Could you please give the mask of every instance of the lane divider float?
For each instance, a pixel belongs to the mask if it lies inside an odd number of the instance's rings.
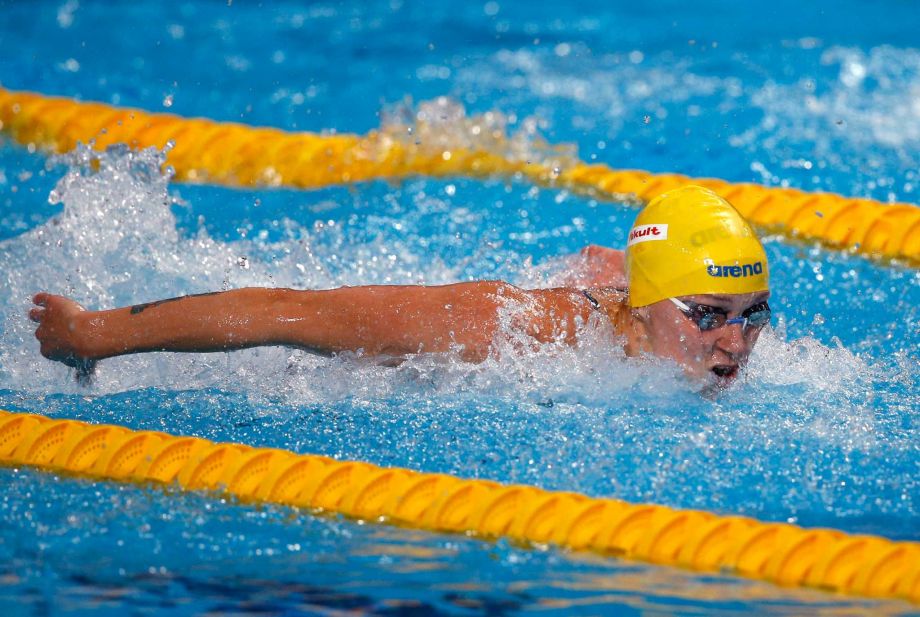
[[[747,219],[763,230],[823,244],[830,247],[903,262],[912,267],[920,267],[920,208],[908,203],[893,203],[785,188],[635,170],[616,170],[602,164],[591,165],[575,160],[561,166],[519,159],[484,149],[434,147],[399,138],[384,131],[372,131],[366,135],[295,132],[175,116],[0,88],[0,128],[17,142],[31,149],[62,153],[72,150],[78,142],[91,143],[99,150],[120,142],[136,148],[171,146],[166,159],[179,181],[211,183],[239,187],[286,186],[306,189],[382,179],[395,180],[416,176],[441,177],[497,177],[526,179],[538,185],[557,188],[612,202],[632,198],[644,203],[663,192],[691,182],[711,189],[733,203]]]
[[[763,523],[750,518],[588,497],[577,493],[548,491],[533,487],[381,467],[362,462],[342,462],[325,457],[168,434],[0,411],[0,465],[27,465],[88,478],[170,485],[234,497],[243,502],[262,502],[340,514],[347,517],[441,532],[464,533],[486,539],[504,537],[522,542],[546,544],[700,571],[730,573],[790,586],[797,585],[862,596],[896,597],[920,604],[920,542],[903,542],[827,529],[806,529],[786,523]]]

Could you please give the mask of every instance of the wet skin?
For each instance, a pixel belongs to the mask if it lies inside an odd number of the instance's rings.
[[[211,352],[265,345],[289,345],[324,354],[351,351],[384,358],[403,357],[413,353],[458,351],[462,359],[477,363],[490,355],[496,336],[502,335],[501,312],[512,310],[511,328],[527,333],[536,343],[577,343],[578,326],[599,311],[610,318],[628,355],[651,354],[676,361],[689,376],[726,387],[737,377],[759,336],[760,328],[744,328],[738,323],[704,332],[668,300],[633,310],[626,305],[626,295],[612,288],[623,281],[622,252],[591,246],[582,253],[587,266],[576,273],[578,286],[550,289],[524,290],[503,282],[483,281],[441,286],[368,286],[319,291],[252,288],[182,297],[104,311],[88,311],[70,298],[44,293],[36,294],[29,318],[39,324],[35,334],[44,356],[88,373],[97,360],[113,356],[154,351]],[[767,291],[754,294],[685,296],[681,299],[723,308],[731,318],[770,296]],[[597,309],[580,291],[591,286],[600,305]]]
[[[642,342],[641,350],[658,356],[672,359],[678,363],[690,377],[710,381],[723,388],[731,384],[737,377],[739,369],[745,365],[763,328],[732,324],[704,331],[667,299],[639,309],[632,309],[637,328],[642,334],[638,340]],[[750,306],[769,300],[769,291],[747,294],[714,294],[683,296],[678,299],[725,309],[729,318],[737,317]]]

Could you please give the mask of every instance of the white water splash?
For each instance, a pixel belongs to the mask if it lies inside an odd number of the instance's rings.
[[[913,394],[900,386],[917,378],[908,352],[896,381],[840,345],[825,346],[810,337],[789,341],[781,328],[766,331],[739,383],[715,400],[700,395],[673,364],[655,359],[627,359],[604,323],[587,323],[576,348],[549,343],[521,355],[512,336],[492,359],[468,365],[451,353],[413,357],[393,368],[348,354],[329,359],[279,347],[210,354],[146,354],[103,360],[90,387],[78,386],[68,368],[41,358],[27,314],[30,294],[42,289],[69,294],[94,309],[243,285],[313,288],[366,283],[450,283],[465,267],[447,258],[430,259],[432,235],[471,228],[471,239],[458,247],[459,261],[474,259],[488,226],[481,211],[452,212],[453,202],[425,194],[425,183],[413,190],[410,207],[328,219],[308,229],[286,220],[281,239],[216,240],[202,230],[180,234],[171,208],[183,207],[159,172],[164,156],[156,151],[134,153],[119,149],[100,154],[82,150],[67,159],[71,167],[53,194],[65,206],[62,214],[34,230],[0,244],[7,293],[0,299],[0,380],[9,399],[28,409],[73,412],[75,399],[82,396],[93,418],[207,436],[210,425],[228,423],[234,430],[221,438],[374,461],[676,505],[780,517],[840,515],[867,512],[862,495],[879,495],[869,511],[894,515],[901,536],[916,510],[910,446],[917,441],[910,423]],[[538,286],[563,279],[572,259],[552,259],[534,269],[524,254],[490,247],[489,258],[498,254],[510,282]],[[155,393],[120,394],[113,403],[105,395],[149,388]],[[109,417],[136,400],[128,415]],[[857,492],[847,482],[861,483]]]
[[[308,231],[288,222],[285,240],[273,243],[254,240],[219,242],[201,230],[189,238],[179,234],[171,207],[183,207],[169,192],[169,177],[160,174],[165,154],[152,150],[133,152],[120,147],[101,154],[84,147],[61,160],[71,167],[54,190],[50,200],[64,205],[64,211],[42,226],[0,244],[0,257],[7,265],[2,338],[0,342],[0,368],[6,386],[25,391],[102,394],[146,387],[193,388],[215,387],[276,397],[280,391],[290,403],[336,400],[353,396],[384,397],[407,393],[495,392],[552,404],[553,399],[599,403],[628,390],[669,393],[687,388],[674,378],[677,369],[660,370],[625,362],[621,350],[610,344],[611,333],[595,326],[586,335],[579,351],[548,344],[525,357],[507,350],[481,365],[468,365],[452,355],[413,357],[395,369],[346,355],[331,360],[284,348],[263,348],[227,354],[153,354],[109,359],[101,363],[89,391],[75,383],[64,366],[42,359],[32,335],[35,326],[25,318],[33,294],[42,290],[69,295],[93,310],[192,293],[247,286],[280,286],[300,288],[324,288],[365,282],[442,283],[455,281],[455,270],[437,260],[425,259],[414,250],[383,234],[370,244],[345,246],[342,225],[319,225]],[[333,259],[363,264],[359,269],[332,267]],[[376,259],[381,252],[393,259]]]
[[[160,173],[165,154],[152,150],[136,152],[118,148],[100,154],[83,147],[63,160],[71,166],[50,197],[64,205],[64,212],[44,225],[0,245],[0,256],[7,265],[0,370],[8,387],[29,391],[102,394],[146,387],[182,389],[212,387],[249,392],[252,396],[280,396],[292,404],[336,400],[349,397],[376,398],[416,393],[425,396],[463,392],[504,396],[550,405],[563,402],[601,406],[628,393],[638,401],[664,401],[683,395],[695,396],[674,365],[656,360],[628,361],[608,330],[596,324],[587,324],[578,349],[553,344],[540,347],[525,355],[507,350],[479,365],[464,364],[453,355],[414,357],[393,369],[348,356],[331,359],[282,348],[264,348],[226,354],[153,354],[111,359],[101,363],[90,391],[83,390],[67,375],[69,369],[41,358],[32,335],[34,326],[25,317],[31,295],[41,290],[70,295],[90,308],[105,308],[191,293],[247,286],[322,288],[369,282],[408,283],[445,283],[455,280],[456,270],[437,260],[423,259],[418,250],[382,232],[371,243],[349,245],[342,225],[319,225],[308,231],[286,221],[285,238],[277,242],[246,240],[219,242],[201,230],[189,238],[179,234],[171,207],[183,207],[169,192],[169,178]],[[825,347],[810,338],[788,343],[768,333],[761,343],[746,374],[773,388],[797,383],[812,391],[846,393],[868,370],[846,349]],[[512,273],[512,282],[537,287],[563,278],[572,260],[559,258],[535,268],[523,267]],[[361,263],[359,268],[341,267],[342,262]]]
[[[540,135],[541,121],[534,117],[519,119],[513,114],[507,115],[497,111],[491,111],[478,115],[468,115],[462,103],[450,97],[443,96],[429,101],[423,101],[415,105],[409,98],[383,112],[382,132],[397,140],[416,145],[424,151],[440,153],[447,161],[452,155],[452,151],[460,149],[493,154],[505,160],[540,165],[558,172],[576,162],[575,147],[568,145],[552,146]],[[512,125],[516,125],[516,130],[510,131]]]

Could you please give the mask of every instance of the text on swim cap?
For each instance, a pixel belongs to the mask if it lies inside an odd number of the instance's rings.
[[[690,243],[694,246],[699,247],[714,241],[731,238],[732,236],[728,229],[721,225],[716,226],[701,230],[694,233],[690,236]]]
[[[647,225],[638,225],[631,230],[628,237],[627,247],[637,243],[655,240],[663,240],[667,239],[668,231],[668,224],[649,224]]]
[[[724,224],[720,224],[715,226],[700,230],[693,233],[689,238],[690,242],[693,246],[700,247],[715,241],[740,237],[744,238],[753,236],[750,228],[743,226],[739,228],[729,228]]]
[[[711,263],[707,266],[707,272],[710,276],[717,277],[728,277],[739,278],[763,274],[763,266],[762,262],[758,261],[757,262],[740,265],[718,265]]]

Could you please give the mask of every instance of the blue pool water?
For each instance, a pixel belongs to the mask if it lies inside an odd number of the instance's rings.
[[[586,341],[580,353],[556,349],[469,366],[448,358],[417,358],[391,369],[350,357],[327,359],[276,347],[215,355],[154,355],[105,361],[91,386],[79,386],[67,369],[41,359],[25,314],[35,290],[67,293],[93,309],[246,284],[318,288],[367,283],[430,283],[498,277],[525,286],[551,285],[571,266],[567,257],[590,242],[621,247],[635,210],[516,183],[425,179],[313,191],[241,190],[173,184],[156,173],[161,154],[101,154],[99,173],[88,173],[88,152],[50,160],[5,141],[0,150],[0,408],[149,429],[613,497],[920,541],[920,277],[916,271],[766,235],[777,321],[764,335],[740,384],[715,401],[702,398],[667,364],[627,362],[603,341]],[[917,203],[920,199],[920,11],[911,2],[835,3],[832,8],[778,1],[757,10],[732,2],[685,3],[365,2],[327,4],[228,2],[66,2],[0,3],[0,83],[2,87],[295,130],[362,132],[392,125],[392,118],[439,106],[445,138],[472,116],[498,111],[508,131],[574,145],[583,160]],[[372,614],[909,614],[913,607],[899,602],[862,600],[578,554],[313,517],[281,508],[241,506],[205,496],[70,479],[24,469],[0,469],[0,602],[5,614],[338,614],[345,611]]]

